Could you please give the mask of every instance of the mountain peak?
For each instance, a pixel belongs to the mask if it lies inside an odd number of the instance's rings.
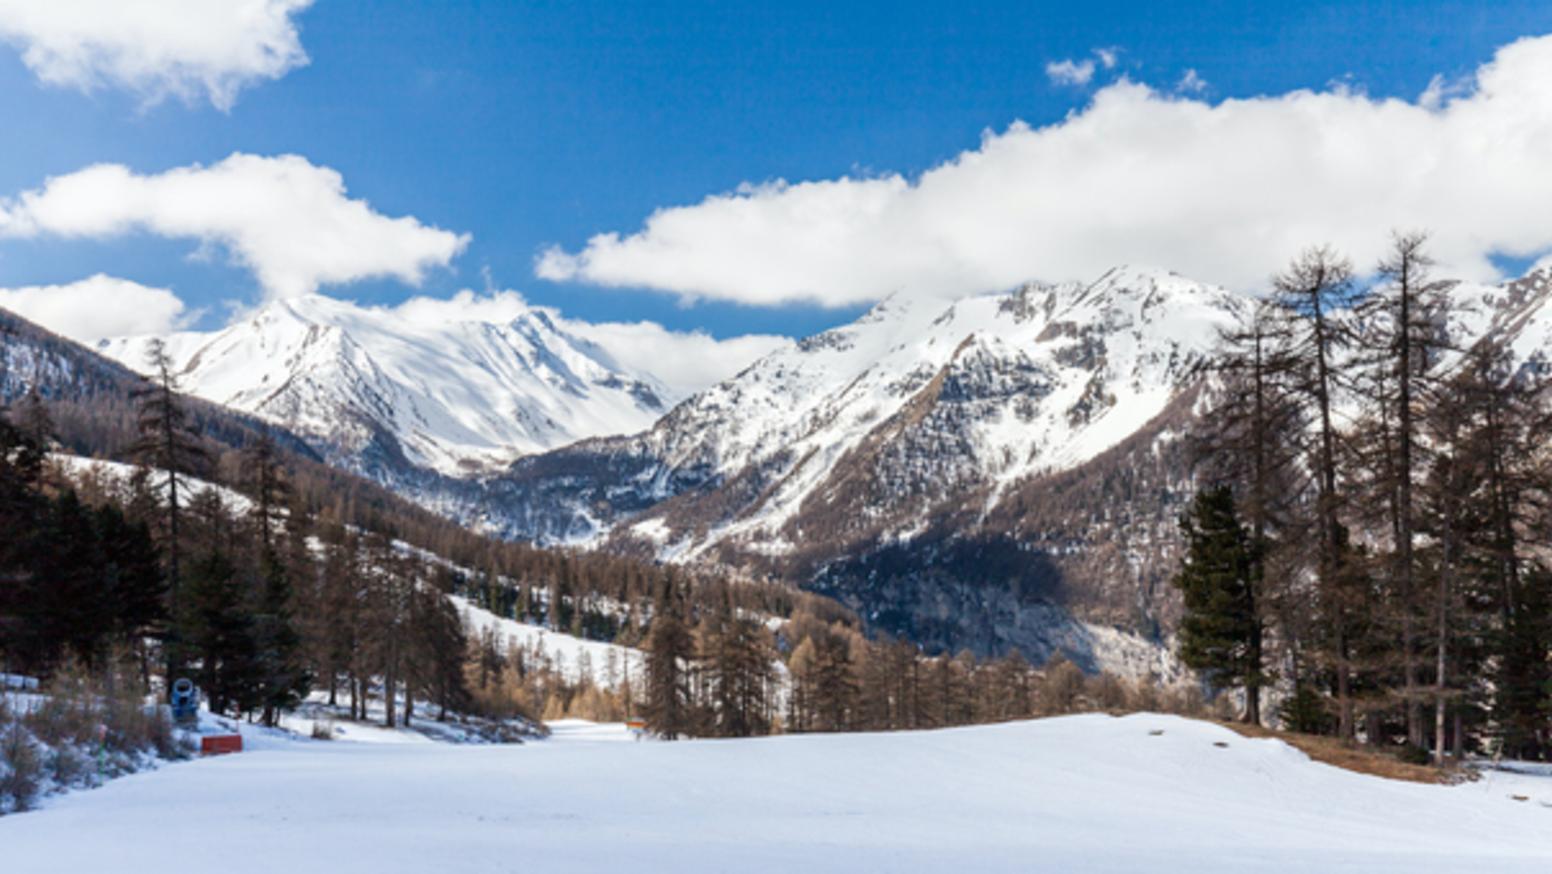
[[[188,392],[267,418],[315,441],[320,452],[358,471],[394,457],[450,475],[502,467],[521,455],[542,451],[589,437],[643,430],[664,412],[663,389],[649,374],[627,372],[597,347],[562,331],[547,313],[534,307],[505,322],[481,321],[454,307],[418,309],[364,307],[318,294],[269,302],[220,331],[179,333],[164,339]],[[101,350],[132,367],[143,367],[147,337],[105,342]]]

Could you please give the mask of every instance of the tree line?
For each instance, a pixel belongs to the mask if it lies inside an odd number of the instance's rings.
[[[1399,748],[1422,761],[1482,750],[1529,759],[1552,755],[1552,534],[1548,380],[1539,360],[1518,361],[1497,335],[1460,343],[1462,320],[1487,321],[1452,295],[1456,284],[1434,278],[1424,234],[1398,234],[1368,283],[1360,282],[1350,261],[1328,248],[1310,249],[1274,278],[1271,291],[1226,335],[1196,442],[1201,487],[1182,522],[1186,556],[1175,580],[1186,606],[1179,636],[1180,654],[1216,686],[1243,695],[1243,719],[1259,723],[1269,690],[1280,702],[1276,715],[1286,727]]]
[[[909,640],[865,633],[856,617],[835,602],[809,601],[780,623],[741,611],[726,598],[727,581],[669,580],[658,593],[643,644],[646,658],[638,708],[649,728],[662,737],[741,737],[774,733],[877,731],[938,728],[1088,711],[1162,710],[1194,716],[1210,712],[1198,686],[1187,684],[1166,687],[1151,677],[1132,682],[1107,673],[1088,674],[1058,653],[1042,666],[1033,666],[1015,649],[999,659],[979,659],[970,652],[930,655]]]

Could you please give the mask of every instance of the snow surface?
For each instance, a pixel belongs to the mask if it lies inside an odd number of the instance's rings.
[[[737,375],[689,399],[644,436],[672,466],[706,462],[725,478],[753,465],[777,463],[782,471],[755,507],[690,543],[673,541],[656,512],[631,521],[631,530],[654,545],[661,559],[692,560],[724,540],[737,539],[760,551],[781,555],[798,547],[782,535],[782,528],[829,479],[839,462],[892,419],[905,416],[912,402],[938,379],[957,381],[979,400],[955,455],[916,460],[944,490],[990,483],[997,491],[1027,476],[1072,468],[1117,445],[1160,413],[1217,347],[1220,329],[1229,327],[1248,306],[1248,299],[1223,289],[1150,268],[1121,267],[1088,284],[1028,285],[1009,292],[971,296],[947,305],[934,298],[889,297],[856,321],[765,356]]]
[[[257,738],[252,752],[182,764],[119,780],[99,790],[50,799],[41,811],[0,819],[0,857],[7,872],[168,871],[270,872],[292,868],[334,872],[595,872],[828,871],[1270,872],[1544,872],[1552,869],[1552,778],[1492,772],[1479,782],[1447,787],[1393,782],[1318,765],[1279,741],[1245,739],[1221,727],[1172,716],[1085,716],[930,732],[782,737],[756,740],[629,744],[621,727],[562,723],[551,741],[514,746],[396,745]]]
[[[644,665],[644,656],[640,650],[605,642],[588,640],[535,625],[497,616],[459,596],[449,595],[457,608],[466,630],[472,638],[490,627],[498,637],[498,648],[504,653],[509,643],[527,651],[539,651],[568,682],[578,682],[585,672],[593,684],[608,689],[618,688],[626,678],[626,672],[639,685]]]
[[[88,475],[99,476],[117,488],[126,488],[137,469],[135,465],[56,452],[48,454],[49,461],[58,466],[64,475],[77,482]],[[202,479],[181,474],[176,474],[180,490],[180,502],[185,502],[202,492],[214,491],[228,510],[236,514],[249,513],[253,508],[253,501],[246,496],[230,488]],[[152,470],[149,480],[151,490],[165,501],[168,478],[165,472]]]
[[[397,439],[412,461],[453,476],[505,465],[519,455],[557,447],[586,437],[640,430],[655,421],[677,397],[674,389],[649,374],[627,372],[605,349],[566,330],[540,308],[528,308],[509,320],[410,318],[397,310],[370,308],[318,295],[272,302],[220,331],[178,333],[163,339],[185,391],[267,419],[351,453],[366,450],[381,428]],[[102,341],[97,350],[133,368],[144,369],[150,336]]]

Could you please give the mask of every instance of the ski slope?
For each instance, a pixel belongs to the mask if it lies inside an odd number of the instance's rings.
[[[549,741],[506,747],[287,741],[261,735],[253,752],[165,768],[50,801],[42,811],[0,819],[0,868],[10,873],[191,871],[463,872],[962,871],[1135,872],[1545,872],[1552,869],[1552,778],[1494,773],[1477,782],[1445,788],[1387,781],[1317,765],[1278,741],[1245,739],[1223,728],[1171,716],[1085,716],[932,732],[788,737],[741,741],[629,743],[617,727],[567,723]]]

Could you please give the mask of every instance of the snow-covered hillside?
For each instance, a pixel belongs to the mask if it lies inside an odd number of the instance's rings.
[[[644,656],[640,650],[607,642],[587,640],[532,624],[497,616],[457,596],[450,596],[457,608],[467,632],[477,634],[489,630],[496,636],[498,648],[503,652],[509,644],[527,651],[541,653],[553,668],[569,681],[575,682],[585,677],[593,684],[605,689],[617,689],[629,682],[639,689],[643,681]]]
[[[928,522],[921,516],[932,500],[986,486],[995,491],[1025,476],[1073,467],[1118,444],[1153,418],[1178,394],[1246,303],[1236,294],[1161,271],[1119,267],[1090,284],[1028,285],[1009,293],[978,296],[948,304],[928,299],[890,298],[859,320],[763,358],[742,373],[692,398],[645,437],[666,467],[705,466],[723,480],[757,468],[770,487],[739,513],[692,534],[669,513],[648,513],[632,530],[660,541],[665,553],[687,559],[724,540],[738,540],[766,553],[794,551],[803,527],[788,525],[808,505],[835,503],[853,465],[880,449],[888,466],[885,501],[854,508],[908,534]],[[902,500],[916,511],[891,520]]]
[[[1091,284],[1028,285],[1012,291],[949,302],[930,298],[890,297],[857,321],[769,354],[735,376],[688,399],[649,431],[634,438],[590,442],[514,471],[519,493],[508,533],[545,539],[593,540],[611,533],[653,544],[658,556],[684,561],[730,541],[764,554],[789,554],[807,533],[800,516],[845,500],[848,482],[871,478],[878,499],[858,504],[852,523],[875,523],[904,536],[925,524],[933,503],[985,487],[995,493],[1021,478],[1073,467],[1122,442],[1166,408],[1217,343],[1218,332],[1247,306],[1245,297],[1155,269],[1117,268]],[[531,475],[576,477],[566,459],[590,455],[639,460],[587,493],[585,481],[551,507],[531,501]],[[690,497],[654,507],[685,492],[720,491],[710,502]]]
[[[521,455],[553,448],[585,437],[630,432],[647,427],[679,399],[676,388],[649,373],[629,371],[607,349],[567,329],[542,308],[523,308],[509,319],[489,322],[455,307],[403,309],[371,308],[317,295],[273,302],[219,331],[179,333],[164,339],[185,391],[239,410],[257,414],[315,440],[326,455],[352,466],[367,467],[375,461],[361,456],[402,454],[410,464],[457,476],[501,466]],[[144,369],[149,337],[103,341],[98,350],[134,368]]]
[[[876,735],[816,735],[733,741],[628,744],[623,728],[558,732],[553,740],[513,747],[467,747],[266,740],[254,752],[180,765],[120,780],[98,791],[53,799],[39,812],[0,819],[0,853],[6,869],[41,874],[93,871],[156,872],[172,868],[245,874],[289,866],[349,874],[394,871],[480,872],[518,870],[583,872],[840,871],[1197,872],[1544,872],[1552,867],[1552,778],[1491,773],[1478,782],[1447,786],[1393,782],[1318,765],[1276,740],[1248,740],[1218,726],[1171,717],[1091,715],[985,727]]]

